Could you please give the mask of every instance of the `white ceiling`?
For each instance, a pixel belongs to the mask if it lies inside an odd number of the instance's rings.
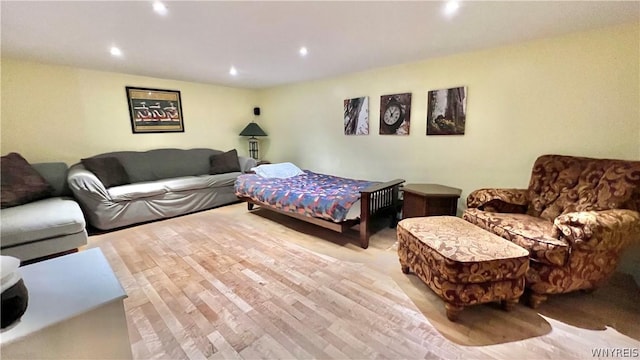
[[[453,54],[640,20],[640,1],[498,1],[494,2],[462,1],[458,14],[449,19],[443,15],[442,1],[404,2],[236,2],[180,1],[166,2],[169,12],[164,17],[152,12],[152,1],[27,1],[1,1],[1,56],[94,69],[163,78],[250,88],[261,88],[328,77],[380,67],[412,62]],[[114,44],[124,52],[121,58],[113,58],[108,51]],[[302,59],[298,53],[300,46],[307,46],[310,54]],[[238,71],[236,78],[228,74],[232,64]]]

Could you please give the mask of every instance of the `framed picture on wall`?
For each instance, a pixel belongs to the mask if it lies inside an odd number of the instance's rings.
[[[466,113],[466,101],[467,95],[466,86],[446,89],[434,90],[428,92],[427,127],[427,135],[462,135],[465,133]]]
[[[134,133],[184,132],[184,127],[180,91],[130,87],[126,87],[127,98],[128,102],[132,131]]]
[[[344,109],[344,135],[369,135],[369,106],[368,97],[358,97],[360,98],[347,99],[343,101]]]
[[[411,93],[401,93],[403,94],[386,95],[380,96],[380,127],[379,134],[384,135],[409,135],[410,127],[411,105]]]

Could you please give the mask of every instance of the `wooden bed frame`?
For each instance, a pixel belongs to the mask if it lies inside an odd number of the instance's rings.
[[[361,191],[361,205],[360,219],[346,220],[338,223],[325,219],[307,216],[278,209],[269,204],[256,201],[250,198],[239,196],[239,199],[247,202],[249,211],[253,210],[254,205],[273,211],[338,232],[342,233],[359,223],[360,243],[361,247],[365,249],[368,247],[371,230],[371,224],[373,216],[383,213],[389,213],[393,218],[392,222],[394,226],[399,206],[399,200],[398,195],[400,185],[406,181],[402,179],[396,179],[388,182],[375,184]]]

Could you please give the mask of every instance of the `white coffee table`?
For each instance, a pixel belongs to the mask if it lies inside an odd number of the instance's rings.
[[[19,268],[29,293],[29,302],[27,310],[20,321],[0,333],[0,349],[3,359],[21,358],[40,359],[69,359],[73,358],[92,359],[128,359],[132,358],[123,301],[127,296],[100,249],[95,248],[29,265]]]

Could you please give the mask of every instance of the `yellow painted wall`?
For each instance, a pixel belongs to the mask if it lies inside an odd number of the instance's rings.
[[[72,164],[83,157],[114,150],[142,150],[163,147],[210,147],[223,150],[235,148],[246,155],[246,140],[236,135],[253,118],[252,108],[259,105],[263,110],[258,122],[270,136],[261,139],[261,156],[270,161],[292,161],[304,168],[345,176],[381,180],[401,177],[410,182],[429,182],[446,184],[464,189],[462,200],[473,189],[490,186],[527,187],[531,164],[539,154],[552,153],[631,159],[640,159],[640,24],[621,26],[347,75],[334,78],[267,89],[258,91],[56,66],[6,59],[2,59],[1,152],[19,151],[31,162],[59,160]],[[181,90],[186,133],[132,134],[124,89],[127,85]],[[426,136],[426,97],[429,90],[463,85],[468,87],[466,135],[461,136]],[[380,95],[403,92],[413,93],[410,136],[378,135]],[[370,136],[344,136],[343,131],[343,99],[370,96]]]
[[[123,150],[146,150],[164,147],[187,148],[203,147],[224,150],[235,148],[242,154],[247,155],[246,139],[239,137],[239,133],[253,117],[253,108],[256,104],[256,91],[188,82],[184,82],[50,65],[7,59],[2,59],[1,134],[1,153],[20,152],[29,162],[62,161],[72,165],[82,158],[105,152]],[[181,90],[185,133],[132,134],[125,86]]]
[[[369,71],[328,79],[272,88],[260,92],[260,103],[263,109],[261,122],[269,133],[265,157],[272,161],[293,161],[303,168],[344,176],[380,180],[403,178],[410,182],[440,183],[463,189],[463,200],[471,190],[483,187],[527,187],[532,164],[538,155],[552,153],[640,160],[640,45],[640,29],[637,23],[600,30],[580,33],[510,46]],[[426,111],[428,90],[467,85],[468,95],[466,133],[462,136],[426,136]],[[378,135],[380,95],[412,92],[411,128],[408,136]],[[370,134],[366,136],[345,136],[343,132],[343,99],[370,96]]]

